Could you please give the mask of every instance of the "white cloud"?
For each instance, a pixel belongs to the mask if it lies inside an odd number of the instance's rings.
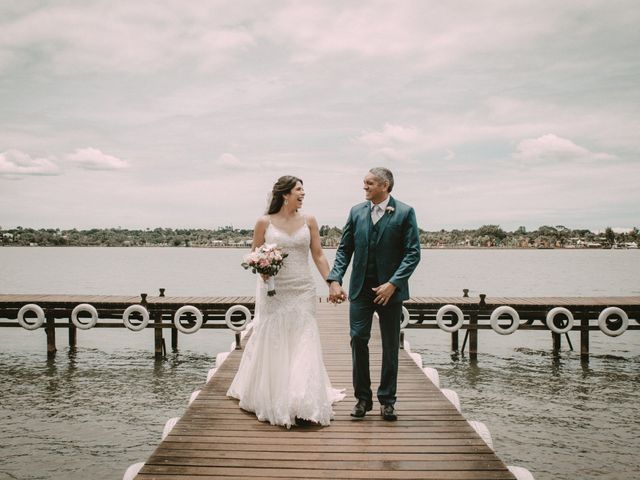
[[[286,46],[293,50],[293,60],[304,62],[314,62],[330,56],[348,55],[376,61],[401,59],[410,61],[415,66],[432,68],[452,65],[471,55],[489,50],[508,50],[517,45],[525,44],[548,30],[554,19],[535,4],[518,6],[508,2],[489,2],[467,3],[464,7],[433,4],[420,0],[399,2],[391,0],[379,0],[366,2],[293,2],[288,4],[266,22],[266,35],[281,39]],[[527,22],[499,21],[505,18],[527,18]]]
[[[57,73],[64,74],[84,72],[112,72],[145,73],[189,62],[197,68],[216,66],[228,61],[232,53],[254,45],[254,37],[245,28],[224,25],[229,18],[221,14],[223,4],[210,4],[207,8],[182,2],[163,2],[143,1],[117,3],[97,1],[80,5],[56,5],[44,7],[0,22],[0,67],[30,58],[40,58],[43,64],[51,64]],[[12,54],[23,49],[23,56]]]
[[[223,168],[232,170],[236,170],[245,168],[245,166],[240,159],[232,154],[228,153],[223,153],[217,158],[216,165]]]
[[[414,127],[406,127],[389,123],[386,123],[381,131],[373,131],[365,132],[357,138],[357,141],[370,148],[380,148],[387,147],[394,144],[411,144],[416,142],[420,137],[419,131]]]
[[[454,151],[450,149],[445,149],[445,154],[444,159],[448,161],[451,160],[453,160],[455,157],[456,156]]]
[[[60,169],[51,159],[43,158],[33,158],[28,154],[18,150],[13,149],[0,153],[0,175],[56,175],[60,174]]]
[[[553,134],[547,134],[534,139],[523,139],[517,146],[513,158],[526,164],[569,162],[578,162],[604,160],[610,160],[616,157],[606,153],[596,153],[576,144],[570,140],[559,137]]]
[[[359,6],[355,8],[339,8],[337,13],[333,6],[319,3],[293,3],[276,13],[269,26],[271,34],[282,37],[300,50],[298,59],[315,57],[319,55],[334,54],[345,52],[368,56],[380,56],[409,53],[417,43],[414,34],[416,25],[411,25],[411,17],[407,17],[406,10],[402,8],[402,4]]]
[[[368,156],[371,161],[382,161],[410,163],[415,163],[411,156],[412,152],[420,148],[420,144],[424,141],[419,130],[412,126],[405,126],[385,123],[381,131],[368,131],[363,133],[355,139],[356,143],[365,147],[368,151]]]
[[[128,162],[119,158],[105,154],[98,149],[89,147],[78,149],[73,154],[69,154],[67,158],[80,167],[89,170],[121,170],[129,167]]]

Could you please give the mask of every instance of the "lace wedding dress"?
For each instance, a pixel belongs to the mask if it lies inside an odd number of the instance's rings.
[[[281,269],[275,278],[276,295],[267,297],[265,284],[259,276],[256,300],[256,309],[251,335],[244,350],[239,369],[226,395],[240,399],[239,406],[244,410],[254,412],[259,420],[290,428],[295,422],[296,417],[329,426],[333,413],[331,404],[344,398],[343,392],[332,388],[324,365],[318,328],[315,320],[316,293],[309,262],[310,231],[306,223],[297,231],[291,235],[269,223],[265,235],[265,243],[275,243],[288,254]]]

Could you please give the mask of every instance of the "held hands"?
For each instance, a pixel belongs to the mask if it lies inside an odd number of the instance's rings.
[[[329,286],[329,301],[335,304],[339,304],[346,300],[347,296],[340,284],[336,281],[332,281]]]
[[[376,296],[374,299],[374,303],[386,306],[389,300],[396,290],[396,286],[389,282],[385,283],[372,289]]]

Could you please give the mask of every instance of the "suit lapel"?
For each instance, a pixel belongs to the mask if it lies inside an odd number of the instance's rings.
[[[389,221],[392,214],[390,211],[385,211],[382,216],[378,222],[378,234],[376,243],[380,243],[379,242]],[[395,211],[395,202],[393,198],[394,197],[390,197],[387,208],[392,207]]]
[[[371,213],[370,203],[366,202],[364,207],[362,211],[364,218],[362,223],[364,232],[365,242],[367,245],[369,242],[369,237],[372,226]]]

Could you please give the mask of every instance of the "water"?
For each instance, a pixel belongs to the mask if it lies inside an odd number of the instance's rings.
[[[0,329],[0,438],[3,454],[0,458],[0,479],[119,479],[128,465],[146,459],[157,445],[165,420],[182,414],[192,391],[201,387],[217,353],[227,350],[234,337],[230,332],[208,330],[180,337],[180,352],[154,362],[152,332],[100,329],[78,332],[78,350],[69,352],[63,331],[58,333],[58,352],[54,360],[47,360],[44,332]],[[634,330],[614,339],[596,333],[591,336],[591,361],[585,364],[563,344],[561,356],[553,357],[549,332],[518,332],[506,338],[485,330],[479,333],[479,362],[449,352],[449,335],[433,330],[408,332],[413,350],[422,352],[425,364],[438,368],[442,386],[458,391],[466,418],[484,421],[493,434],[495,450],[506,463],[526,466],[539,479],[634,479],[640,477],[640,462],[636,455],[640,426],[636,413],[640,398],[640,332]],[[253,295],[253,278],[239,267],[242,250],[159,248],[0,248],[0,293],[156,294],[159,287],[167,288],[167,295]],[[411,284],[413,295],[459,295],[463,287],[490,296],[515,295],[640,295],[640,251],[427,250]],[[326,288],[317,276],[319,293]],[[331,262],[335,251],[326,252]]]

